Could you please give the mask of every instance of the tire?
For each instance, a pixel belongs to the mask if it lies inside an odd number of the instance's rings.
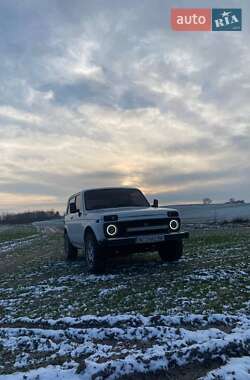
[[[172,240],[174,241],[170,241],[164,245],[164,246],[159,249],[159,254],[163,262],[172,262],[177,261],[182,257],[183,253],[183,241],[181,240]]]
[[[76,259],[78,254],[78,252],[77,248],[73,246],[69,239],[68,235],[65,231],[64,238],[64,249],[66,260],[70,260],[71,261]]]
[[[99,274],[104,272],[105,271],[106,261],[104,255],[102,255],[102,252],[99,246],[95,237],[94,233],[90,231],[87,231],[85,237],[84,245],[85,249],[85,254],[88,270],[92,273]]]

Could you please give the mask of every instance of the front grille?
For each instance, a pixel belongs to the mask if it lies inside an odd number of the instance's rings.
[[[169,231],[169,223],[170,219],[168,218],[162,218],[160,219],[151,219],[124,221],[119,221],[118,224],[118,231],[119,237],[125,237],[142,235],[151,234],[165,233]]]
[[[168,213],[168,217],[173,218],[175,218],[179,216],[179,213],[176,211],[168,211],[167,215]]]

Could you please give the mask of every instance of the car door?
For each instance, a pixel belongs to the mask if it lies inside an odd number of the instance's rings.
[[[71,205],[74,204],[75,204],[75,196],[72,196],[69,200],[67,209],[66,222],[67,226],[68,236],[71,242],[74,243],[75,239],[74,233],[75,234],[74,224],[74,220],[75,212],[74,214],[71,210]]]
[[[68,235],[71,242],[71,243],[77,247],[81,248],[83,243],[83,228],[81,222],[82,217],[83,213],[83,209],[81,193],[80,193],[71,197],[69,200],[68,208],[67,213],[67,223]]]
[[[80,247],[82,246],[83,242],[83,232],[82,221],[83,213],[82,194],[80,193],[78,194],[77,194],[75,198],[76,210],[77,210],[75,214],[74,215],[74,234],[75,244]]]

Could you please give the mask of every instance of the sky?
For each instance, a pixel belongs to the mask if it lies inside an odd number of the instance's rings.
[[[248,1],[183,0],[178,1],[148,0],[21,0],[0,0],[0,212],[39,209],[64,209],[68,196],[82,189],[110,186],[133,186],[141,188],[151,199],[157,197],[161,204],[196,203],[209,196],[214,202],[223,202],[233,197],[250,201],[250,105],[250,5]],[[196,7],[243,8],[243,32],[171,32],[170,13],[171,7]]]

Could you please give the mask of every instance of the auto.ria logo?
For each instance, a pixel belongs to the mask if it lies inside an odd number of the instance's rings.
[[[242,20],[241,9],[237,9],[233,8],[234,9],[212,9],[212,30],[215,31],[241,31],[242,29]]]
[[[242,10],[238,8],[222,8],[171,8],[171,26],[174,31],[238,31],[242,31]]]

